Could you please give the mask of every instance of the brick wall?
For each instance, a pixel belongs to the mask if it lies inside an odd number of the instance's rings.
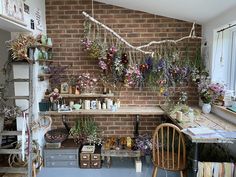
[[[96,73],[99,69],[96,60],[89,59],[83,50],[80,42],[83,36],[83,23],[85,19],[82,13],[84,11],[91,15],[91,1],[83,0],[46,0],[46,13],[47,33],[53,40],[53,52],[54,60],[59,61],[59,65],[73,65],[68,69],[68,73],[76,75],[85,72],[91,72]],[[120,35],[132,44],[136,46],[142,45],[153,40],[177,39],[189,35],[192,25],[192,23],[165,17],[150,14],[95,2],[94,5],[94,18],[110,27]],[[152,106],[162,104],[165,102],[165,97],[161,96],[159,93],[146,88],[142,90],[122,87],[120,90],[113,91],[120,100],[122,106]],[[133,117],[113,116],[95,116],[94,118],[105,130],[105,134],[132,135],[134,122]],[[178,46],[183,54],[187,45],[190,57],[193,57],[195,52],[196,48],[200,46],[200,41],[189,39],[177,44]],[[198,97],[196,93],[196,88],[190,84],[189,86],[174,88],[173,92],[187,91],[189,98],[189,104],[196,104],[198,101]],[[153,130],[158,121],[157,119],[145,117],[145,122],[140,124],[142,131],[149,131]],[[201,26],[197,25],[197,35],[201,35]],[[57,127],[59,123],[55,117],[54,122],[54,126]],[[129,121],[123,121],[123,119],[129,119]],[[73,121],[73,116],[69,121]]]

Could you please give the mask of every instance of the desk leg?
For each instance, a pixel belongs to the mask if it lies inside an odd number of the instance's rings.
[[[194,151],[193,166],[193,177],[197,177],[198,167],[198,143],[194,143]]]
[[[134,137],[137,137],[139,134],[139,129],[138,131],[139,127],[139,124],[140,120],[139,115],[136,115],[136,119],[135,128]]]
[[[111,157],[109,156],[105,157],[107,158],[107,167],[110,168],[111,166]]]

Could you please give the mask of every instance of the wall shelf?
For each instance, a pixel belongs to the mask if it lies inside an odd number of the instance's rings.
[[[0,28],[7,31],[12,32],[32,32],[32,30],[28,29],[25,25],[17,23],[12,20],[8,19],[7,18],[2,16],[1,14],[0,16]]]
[[[121,107],[116,111],[112,112],[111,110],[90,110],[92,109],[88,110],[83,109],[69,112],[62,112],[52,111],[40,112],[40,114],[45,115],[57,116],[62,115],[163,115],[166,113],[159,107]]]
[[[106,94],[90,93],[83,93],[78,95],[76,94],[59,94],[63,97],[61,98],[107,98],[114,97],[114,94]],[[49,98],[49,95],[45,95],[45,98]]]

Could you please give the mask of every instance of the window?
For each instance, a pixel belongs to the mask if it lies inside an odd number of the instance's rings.
[[[233,90],[236,95],[236,29],[235,27],[219,32],[215,31],[214,34],[213,49],[213,53],[212,58],[213,56],[212,65],[212,81],[222,83],[226,85],[228,90]]]

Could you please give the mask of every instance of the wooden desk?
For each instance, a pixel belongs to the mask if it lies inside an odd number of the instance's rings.
[[[229,131],[236,131],[236,125],[231,123],[224,119],[216,115],[212,114],[206,114],[200,113],[202,114],[198,117],[192,122],[191,123],[189,119],[187,116],[183,115],[183,121],[179,122],[176,119],[176,115],[168,115],[169,117],[173,122],[175,124],[181,129],[184,129],[192,127],[198,127],[203,126],[208,127],[211,129]],[[199,154],[198,149],[198,144],[201,143],[233,143],[233,139],[229,138],[221,137],[223,138],[216,137],[218,138],[212,137],[203,136],[201,137],[192,135],[188,133],[188,136],[194,145],[194,152],[193,167],[194,177],[198,176],[197,175],[198,169],[198,158]]]
[[[176,119],[176,115],[169,115],[169,118],[181,129],[186,129],[192,127],[199,127],[201,126],[208,127],[211,129],[215,130],[232,131],[236,131],[236,125],[229,122],[214,114],[206,114],[200,113],[202,114],[198,117],[192,122],[191,123],[189,119],[187,116],[183,114],[183,121],[179,122]],[[233,139],[222,137],[214,138],[216,137],[202,137],[196,136],[189,134],[187,134],[193,143],[234,143],[231,141],[235,139]]]

